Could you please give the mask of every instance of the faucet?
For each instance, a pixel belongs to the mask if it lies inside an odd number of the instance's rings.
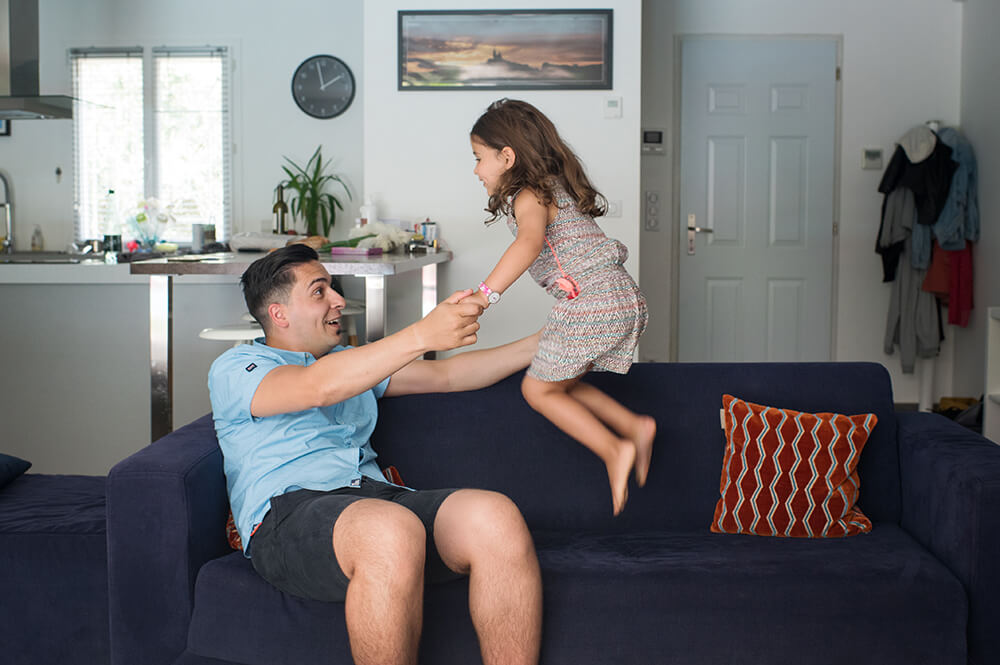
[[[0,204],[5,222],[5,232],[2,249],[2,253],[6,254],[10,254],[14,253],[13,223],[12,214],[12,205],[9,180],[1,170],[0,172],[0,182],[2,182],[4,190],[4,197]]]

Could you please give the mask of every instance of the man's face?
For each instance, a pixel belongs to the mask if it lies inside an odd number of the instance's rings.
[[[320,262],[311,262],[292,267],[295,280],[284,308],[288,326],[283,334],[300,350],[308,351],[318,358],[340,343],[341,328],[340,323],[341,311],[345,305],[345,299],[332,288],[330,275]]]

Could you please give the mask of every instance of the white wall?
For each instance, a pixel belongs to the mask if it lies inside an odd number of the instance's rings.
[[[334,119],[320,120],[307,116],[294,105],[290,90],[291,75],[300,62],[313,54],[330,53],[343,59],[353,70],[360,90],[364,76],[362,57],[362,1],[290,0],[280,4],[221,1],[173,0],[169,3],[156,0],[40,0],[40,85],[42,94],[72,94],[67,48],[83,46],[225,44],[232,47],[237,69],[233,74],[233,181],[234,230],[270,230],[272,191],[282,177],[283,155],[303,163],[321,143],[326,157],[334,159],[334,169],[345,176],[355,194],[362,189],[362,150],[363,98],[360,92],[347,112]],[[48,249],[64,249],[73,236],[72,120],[31,120],[12,122],[12,137],[0,139],[0,166],[13,180],[17,203],[18,247],[27,250],[33,224],[42,226]],[[344,237],[356,216],[360,201],[345,202],[344,219],[338,219],[332,236]],[[57,182],[55,168],[63,170],[61,181]]]
[[[643,125],[673,129],[674,36],[693,34],[802,35],[838,35],[843,39],[840,193],[840,228],[836,299],[835,360],[882,361],[891,371],[897,401],[918,402],[920,377],[901,373],[898,355],[889,358],[881,351],[890,287],[881,283],[881,261],[873,251],[880,213],[881,196],[876,191],[882,172],[860,169],[862,147],[882,147],[887,165],[897,138],[911,126],[936,118],[953,125],[959,122],[962,4],[947,0],[847,0],[835,3],[823,0],[761,0],[752,4],[736,0],[646,0],[643,4]],[[650,327],[640,352],[645,359],[667,360],[670,352],[670,324],[662,318],[669,312],[671,292],[671,217],[666,217],[667,226],[659,232],[642,232],[642,285],[647,296],[654,294]],[[643,187],[672,195],[672,154],[665,158],[643,157]],[[951,394],[950,345],[938,362],[938,394]],[[955,337],[952,327],[945,334]]]
[[[986,315],[988,307],[1000,305],[1000,270],[995,261],[1000,254],[1000,133],[1000,124],[997,119],[997,110],[1000,106],[1000,89],[997,85],[997,73],[1000,69],[1000,51],[996,43],[996,29],[1000,24],[1000,5],[994,0],[967,0],[963,6],[962,95],[961,127],[976,152],[979,178],[979,200],[982,230],[980,243],[974,250],[975,307],[969,329],[956,337],[956,393],[978,397],[984,389],[984,352],[986,341]]]
[[[367,189],[376,194],[380,217],[420,220],[427,216],[438,223],[441,237],[455,253],[455,260],[440,271],[439,291],[443,294],[478,284],[487,275],[513,238],[502,223],[484,227],[486,194],[472,172],[474,164],[469,143],[469,129],[491,101],[503,96],[526,99],[546,113],[583,160],[597,189],[610,200],[623,200],[623,217],[599,220],[606,232],[627,245],[631,255],[626,267],[636,276],[638,267],[639,118],[640,106],[640,32],[641,10],[639,0],[553,0],[544,4],[548,8],[613,8],[614,50],[613,91],[429,91],[397,92],[395,55],[397,51],[397,9],[455,9],[455,2],[436,0],[404,3],[397,0],[369,0],[364,6],[365,96],[365,154],[364,177]],[[553,301],[526,275],[509,290],[499,305],[490,309],[481,321],[480,346],[492,346],[532,332],[541,326]],[[611,120],[604,118],[602,102],[609,96],[622,97],[623,118]],[[463,9],[497,8],[497,3],[479,1],[460,3]],[[408,319],[390,309],[389,329],[396,329]]]

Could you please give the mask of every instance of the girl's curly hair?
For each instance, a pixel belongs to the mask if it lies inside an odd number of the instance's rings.
[[[492,103],[471,128],[471,138],[495,150],[509,146],[515,152],[515,163],[500,178],[495,192],[490,195],[486,211],[492,215],[487,224],[494,222],[502,215],[512,215],[513,198],[521,188],[530,187],[540,196],[543,205],[548,206],[554,202],[554,189],[561,181],[583,214],[597,217],[607,213],[607,201],[591,184],[578,157],[561,138],[552,122],[539,110],[527,102],[503,98]]]

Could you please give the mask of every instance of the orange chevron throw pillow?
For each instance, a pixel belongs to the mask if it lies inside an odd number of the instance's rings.
[[[831,413],[807,413],[750,403],[727,394],[723,396],[723,405],[726,446],[720,482],[720,495],[711,526],[713,532],[785,537],[843,537],[871,531],[871,521],[855,506],[859,493],[857,467],[861,453],[877,421],[875,414],[844,415]]]

